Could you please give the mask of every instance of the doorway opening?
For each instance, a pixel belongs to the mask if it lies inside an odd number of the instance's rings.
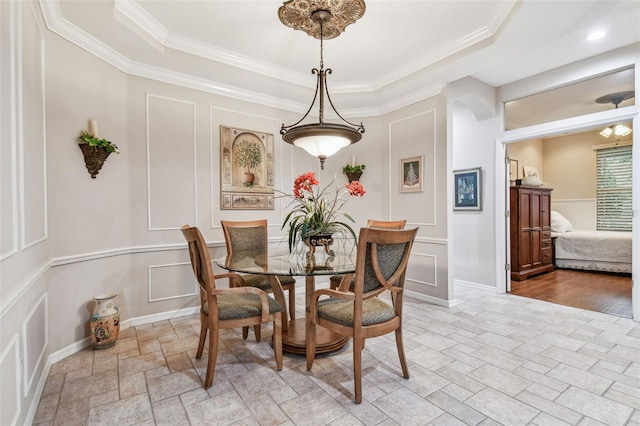
[[[508,158],[510,187],[506,194],[506,205],[510,209],[508,240],[511,282],[506,290],[512,294],[624,317],[633,318],[631,265],[632,261],[631,244],[632,236],[630,219],[627,230],[618,229],[614,232],[602,229],[603,217],[601,181],[602,166],[597,159],[597,147],[602,147],[603,140],[597,129],[547,138],[540,138],[509,144],[506,148]],[[629,217],[631,216],[631,171],[628,179]],[[625,140],[616,141],[621,145],[631,145],[631,135]],[[530,178],[533,170],[542,185]],[[629,151],[627,166],[631,169],[631,155]],[[622,203],[620,195],[613,207]]]

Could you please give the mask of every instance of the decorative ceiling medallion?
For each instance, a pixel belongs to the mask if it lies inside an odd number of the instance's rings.
[[[365,9],[365,5],[364,0],[288,0],[279,8],[278,13],[279,18],[283,24],[294,29],[303,31],[317,39],[321,39],[320,30],[320,23],[312,19],[312,14],[319,10],[327,11],[332,16],[329,20],[323,24],[323,30],[322,38],[327,39],[332,39],[344,32],[345,28],[363,16]]]

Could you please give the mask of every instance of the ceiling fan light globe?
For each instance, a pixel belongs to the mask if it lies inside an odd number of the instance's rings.
[[[613,133],[617,136],[625,136],[629,135],[632,131],[631,128],[628,127],[622,124],[618,124],[614,126],[614,128]]]
[[[610,137],[613,133],[613,129],[610,125],[610,127],[607,127],[600,132],[600,135],[604,137]]]

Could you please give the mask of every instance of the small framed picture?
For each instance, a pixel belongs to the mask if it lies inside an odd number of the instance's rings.
[[[481,180],[482,172],[481,168],[470,169],[454,171],[454,210],[471,210],[480,211],[482,210],[481,199]]]
[[[514,159],[509,159],[509,163],[510,183],[512,185],[518,185],[517,181],[520,179],[519,174],[519,165],[518,160]]]
[[[401,192],[423,192],[423,156],[418,156],[401,160]]]

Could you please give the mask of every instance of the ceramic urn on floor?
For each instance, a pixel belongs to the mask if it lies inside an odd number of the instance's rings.
[[[114,346],[118,336],[120,325],[120,317],[118,309],[114,304],[114,300],[117,294],[107,294],[92,298],[97,302],[91,317],[91,336],[95,349],[105,349]]]

